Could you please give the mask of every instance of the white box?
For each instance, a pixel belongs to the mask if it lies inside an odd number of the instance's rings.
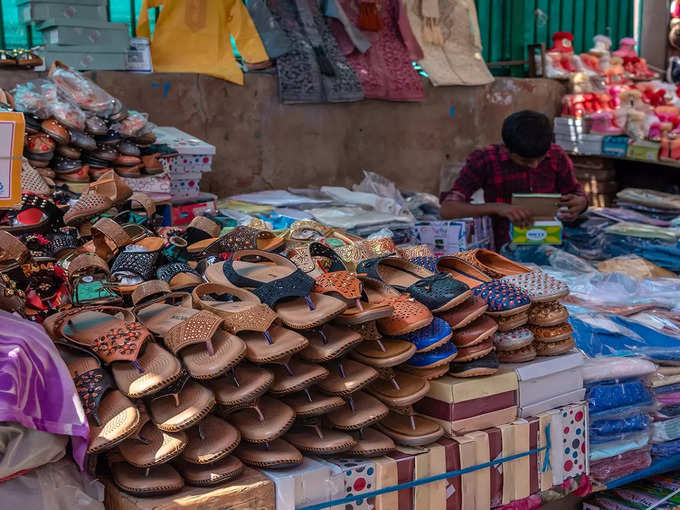
[[[420,243],[427,244],[437,257],[475,248],[488,248],[493,238],[490,217],[479,217],[477,218],[466,218],[458,220],[434,221],[424,221],[415,223],[412,234]]]
[[[215,146],[207,143],[174,127],[157,127],[153,131],[157,138],[156,143],[169,145],[181,155],[171,163],[171,171],[182,172],[206,172],[211,171],[212,159],[216,152]]]
[[[260,471],[274,482],[276,487],[276,510],[294,510],[299,507],[325,502],[329,501],[334,491],[331,485],[331,465],[305,457],[302,464],[296,467],[286,469],[268,470],[261,469]]]

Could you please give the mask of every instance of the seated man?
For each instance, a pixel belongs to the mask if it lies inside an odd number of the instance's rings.
[[[549,119],[539,112],[524,110],[513,114],[505,119],[502,129],[503,144],[494,144],[478,150],[469,155],[464,166],[450,191],[441,195],[441,215],[442,219],[451,219],[489,215],[492,219],[496,250],[509,241],[509,223],[524,226],[532,223],[532,213],[525,208],[511,205],[512,193],[560,193],[562,197],[559,218],[564,221],[573,221],[588,208],[584,191],[574,175],[572,162],[563,149],[557,145],[552,144],[553,132]],[[483,189],[485,204],[470,204],[471,197],[479,189]]]

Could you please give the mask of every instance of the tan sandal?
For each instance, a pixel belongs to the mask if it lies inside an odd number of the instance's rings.
[[[228,374],[222,377],[206,381],[206,385],[214,391],[217,403],[221,407],[218,411],[220,415],[225,416],[248,405],[263,395],[267,391],[274,381],[274,375],[271,371],[242,362],[231,370]]]
[[[444,432],[441,426],[435,422],[425,417],[409,413],[405,414],[391,411],[388,416],[375,426],[391,438],[398,444],[406,446],[422,446],[433,443],[443,436]]]
[[[147,421],[139,433],[137,438],[132,438],[125,441],[119,445],[119,451],[122,457],[129,463],[138,468],[148,468],[165,463],[180,455],[187,445],[187,437],[185,432],[168,433],[160,430],[152,423]]]
[[[172,388],[172,391],[167,391],[153,396],[150,405],[150,412],[153,421],[158,428],[167,432],[176,432],[184,430],[196,424],[212,410],[216,404],[215,397],[212,391],[194,381],[188,381],[188,377],[179,380],[181,388]]]
[[[305,333],[309,341],[309,346],[300,353],[300,357],[305,360],[312,363],[322,363],[340,357],[358,345],[362,342],[362,338],[360,334],[348,328],[330,324],[326,324],[315,330]]]
[[[124,462],[115,462],[110,467],[110,473],[115,484],[123,491],[136,496],[157,496],[174,493],[180,491],[184,486],[184,480],[176,470],[168,464],[163,464],[150,468],[138,468]]]
[[[346,431],[358,430],[370,426],[384,418],[389,412],[388,407],[379,400],[369,394],[362,391],[358,391],[347,397],[347,405],[341,408],[329,412],[326,416],[326,420],[336,429]]]
[[[300,392],[283,397],[282,401],[293,409],[297,417],[310,417],[323,415],[331,411],[345,406],[345,402],[341,397],[325,395],[311,388],[308,388]]]
[[[302,464],[303,457],[299,450],[283,439],[276,439],[266,444],[267,445],[242,442],[236,450],[235,455],[246,464],[255,468],[268,469],[275,469],[293,467]]]
[[[207,464],[218,461],[230,454],[238,445],[241,440],[241,434],[237,429],[227,422],[222,419],[212,415],[208,415],[196,426],[188,430],[187,434],[188,440],[188,444],[182,453],[182,459],[187,462],[193,464]]]
[[[393,451],[396,447],[394,441],[386,435],[372,428],[366,428],[351,432],[352,436],[357,444],[348,451],[349,456],[368,457],[377,457],[386,455]]]
[[[386,370],[381,370],[380,377],[366,388],[367,392],[379,399],[389,407],[404,407],[412,405],[416,402],[425,397],[430,387],[429,381],[421,377],[396,370],[388,369]]]
[[[242,462],[237,458],[233,456],[228,456],[219,460],[209,464],[192,464],[185,461],[178,462],[176,466],[188,485],[200,487],[208,487],[225,483],[236,478],[243,472],[244,466]]]
[[[328,394],[343,397],[351,394],[363,388],[378,378],[379,374],[375,369],[352,360],[346,359],[332,361],[329,365],[330,375],[318,384],[319,389]]]
[[[268,443],[280,437],[291,427],[295,419],[295,413],[291,408],[280,401],[264,395],[259,401],[253,403],[249,408],[238,411],[230,416],[230,422],[239,429],[243,440],[254,443]]]
[[[284,439],[304,453],[320,455],[331,455],[348,451],[356,445],[356,441],[348,433],[334,430],[324,429],[314,424],[308,425],[301,425],[286,434]]]
[[[309,363],[295,359],[286,358],[277,362],[272,368],[275,378],[274,383],[270,386],[269,391],[272,395],[284,395],[300,391],[326,378],[329,374],[328,370],[320,365]]]

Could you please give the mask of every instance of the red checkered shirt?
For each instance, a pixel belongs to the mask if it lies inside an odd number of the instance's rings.
[[[464,166],[450,191],[440,195],[441,204],[447,201],[460,201],[469,202],[473,194],[479,189],[483,189],[485,202],[511,203],[513,193],[552,193],[585,195],[582,187],[575,177],[571,160],[560,146],[552,145],[545,157],[535,169],[519,166],[510,159],[510,154],[503,144],[488,146],[469,155]],[[509,220],[494,215],[492,219],[497,250],[509,240]]]

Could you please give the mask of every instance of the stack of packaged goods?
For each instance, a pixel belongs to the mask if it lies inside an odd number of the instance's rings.
[[[605,135],[590,133],[592,121],[586,118],[560,117],[554,118],[554,126],[555,142],[566,150],[577,154],[588,155],[598,155],[602,154],[602,143]]]
[[[629,510],[645,510],[649,509],[666,510],[673,510],[680,507],[680,473],[676,472],[672,472],[661,475],[656,475],[618,488],[596,493],[583,504],[583,510],[607,510],[612,509]]]
[[[583,374],[590,414],[590,457],[592,478],[598,482],[605,483],[645,468],[651,464],[650,445],[652,413],[654,408],[654,400],[645,378],[656,371],[656,366],[653,362],[640,358],[630,358],[607,357],[587,360],[583,367]]]
[[[673,366],[661,366],[651,379],[651,389],[656,405],[653,415],[653,422],[651,426],[652,434],[651,438],[652,446],[651,454],[654,459],[658,459],[680,455],[680,368]]]

